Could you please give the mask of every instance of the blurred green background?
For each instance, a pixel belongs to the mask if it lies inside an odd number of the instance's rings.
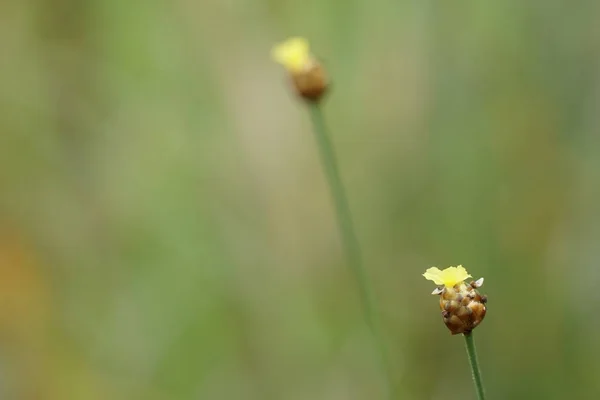
[[[432,284],[420,276],[427,267],[462,264],[476,277],[485,276],[490,311],[475,335],[489,399],[600,399],[599,283],[600,229],[600,1],[517,0],[496,1],[192,0],[4,0],[0,5],[0,399],[209,399],[226,400],[383,399],[385,384],[377,353],[363,319],[355,280],[345,264],[306,109],[293,96],[282,69],[269,59],[270,46],[291,35],[305,35],[326,65],[334,83],[324,106],[355,216],[399,391],[398,399],[474,399],[462,338],[451,336],[442,322]]]

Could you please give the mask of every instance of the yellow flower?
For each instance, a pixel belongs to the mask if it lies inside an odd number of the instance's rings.
[[[426,271],[423,275],[427,280],[431,280],[437,285],[443,285],[448,288],[452,288],[457,284],[462,282],[468,278],[472,277],[465,269],[462,265],[455,267],[449,267],[443,270],[440,270],[436,267],[432,267],[426,270]]]
[[[427,269],[423,275],[426,279],[431,280],[438,286],[431,294],[440,296],[439,304],[442,311],[442,317],[445,324],[452,334],[468,334],[480,324],[485,317],[487,310],[487,297],[479,293],[478,288],[482,287],[484,279],[481,278],[468,284],[464,281],[472,276],[460,265],[456,267],[449,267],[443,270],[434,267]]]
[[[306,39],[299,37],[293,37],[275,46],[271,52],[271,57],[277,62],[283,65],[288,72],[294,87],[298,95],[309,102],[318,102],[327,90],[328,86],[328,78],[325,70],[322,65],[318,62],[310,52],[309,45]]]
[[[310,68],[314,61],[313,57],[310,52],[308,41],[301,37],[293,37],[277,45],[272,49],[271,54],[272,58],[277,62],[281,64],[289,71],[294,74],[302,73],[304,71]]]

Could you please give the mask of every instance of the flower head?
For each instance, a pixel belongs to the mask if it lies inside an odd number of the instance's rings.
[[[307,101],[318,102],[326,91],[328,86],[328,80],[324,69],[311,53],[309,45],[306,39],[299,37],[294,37],[274,46],[271,52],[271,57],[277,62],[283,65],[288,72],[290,76],[297,93]]]
[[[487,311],[487,297],[481,295],[477,289],[483,285],[483,277],[468,284],[464,281],[472,276],[460,265],[456,267],[450,267],[440,271],[437,267],[428,268],[422,276],[440,286],[434,290],[432,294],[439,295],[443,321],[452,334],[468,334],[481,323],[485,316]]]
[[[426,271],[423,275],[427,280],[431,280],[437,285],[443,285],[448,288],[454,287],[455,285],[464,281],[468,278],[472,277],[466,270],[462,265],[455,267],[449,267],[443,270],[441,270],[436,267],[432,267],[426,270]]]
[[[274,60],[284,66],[289,71],[294,74],[298,74],[309,68],[314,61],[310,51],[309,45],[307,40],[301,37],[294,37],[276,45],[272,50],[271,55]]]

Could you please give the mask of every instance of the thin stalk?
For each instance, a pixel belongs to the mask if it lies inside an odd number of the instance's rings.
[[[484,386],[482,381],[481,372],[479,367],[479,363],[477,357],[475,345],[472,332],[464,335],[466,348],[472,372],[472,376],[477,395],[478,400],[485,400]]]
[[[394,398],[394,388],[391,365],[388,358],[387,351],[382,335],[379,329],[379,323],[364,264],[360,245],[355,230],[352,215],[347,198],[346,191],[341,178],[335,153],[324,118],[322,110],[318,103],[309,103],[310,113],[313,127],[321,158],[322,168],[326,177],[334,205],[338,227],[348,264],[356,278],[365,319],[380,353],[381,360],[385,371],[388,388],[388,398]]]

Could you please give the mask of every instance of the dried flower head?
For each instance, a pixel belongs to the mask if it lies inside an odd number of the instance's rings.
[[[440,286],[431,293],[436,295],[440,295],[440,305],[442,312],[443,321],[452,334],[469,333],[480,324],[486,314],[486,309],[487,297],[480,295],[477,289],[483,285],[483,278],[473,281],[468,284],[464,283],[466,279],[472,277],[461,265],[455,267],[451,267],[441,270],[435,267],[429,268],[422,276]]]
[[[284,66],[290,75],[294,86],[299,95],[307,100],[316,101],[320,99],[327,89],[328,81],[324,70],[322,66],[311,53],[309,45],[306,39],[299,37],[293,37],[275,46],[272,50],[271,55],[274,60]]]

